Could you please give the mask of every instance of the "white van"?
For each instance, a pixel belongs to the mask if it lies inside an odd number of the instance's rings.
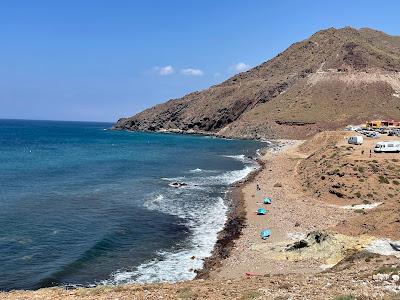
[[[349,144],[360,145],[363,143],[363,136],[353,136],[349,138],[348,141]]]
[[[400,152],[400,141],[388,141],[386,142],[378,142],[375,147],[374,150],[374,152]]]

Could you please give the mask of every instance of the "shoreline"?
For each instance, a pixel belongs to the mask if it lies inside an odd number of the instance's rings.
[[[265,153],[277,153],[284,150],[289,145],[295,142],[297,140],[269,140],[271,147],[262,147],[257,152],[257,157],[253,158],[258,163],[258,168],[250,173],[243,179],[235,183],[228,188],[226,199],[229,201],[227,220],[223,228],[218,234],[218,238],[211,253],[211,256],[205,258],[203,266],[201,269],[195,271],[196,275],[192,280],[205,279],[210,279],[210,273],[221,267],[223,260],[229,257],[235,246],[235,241],[241,237],[243,229],[247,226],[247,220],[246,199],[243,190],[248,184],[253,183],[257,176],[266,169],[266,163],[262,158]]]
[[[124,128],[116,128],[113,126],[107,130],[116,131],[122,131],[135,133],[162,134],[170,135],[172,134],[181,135],[186,136],[184,135],[192,136],[207,137],[224,139],[233,140],[243,140],[261,142],[263,143],[271,141],[279,141],[279,139],[266,139],[261,137],[239,136],[231,136],[221,135],[216,132],[196,131],[173,130],[160,130],[156,131],[144,130],[132,130]]]
[[[255,159],[259,167],[248,175],[243,179],[229,187],[226,196],[229,202],[227,217],[224,227],[218,234],[218,238],[211,253],[211,255],[204,260],[203,268],[196,270],[196,277],[191,280],[204,279],[208,279],[211,271],[221,266],[221,261],[228,257],[233,249],[235,240],[239,239],[242,233],[242,229],[246,226],[246,217],[245,200],[242,191],[243,187],[248,183],[253,181],[258,174],[265,168],[265,163],[259,158]]]
[[[264,150],[259,157],[263,167],[236,186],[236,192],[240,197],[240,212],[244,219],[243,224],[240,228],[240,234],[230,237],[222,234],[220,245],[228,244],[228,255],[220,255],[226,253],[217,246],[209,262],[204,264],[204,271],[195,279],[226,280],[237,279],[268,274],[315,273],[320,271],[319,262],[311,257],[306,259],[288,258],[277,249],[280,247],[284,247],[310,232],[331,228],[336,222],[338,216],[345,217],[339,209],[327,207],[322,203],[313,198],[306,198],[303,189],[295,175],[298,163],[305,158],[300,149],[305,140],[275,140],[278,144]],[[260,207],[264,207],[261,200],[267,196],[273,198],[273,204],[269,206],[267,215],[263,217],[254,213]],[[265,228],[272,230],[272,236],[266,240],[260,240],[259,232]],[[314,212],[309,211],[310,204],[314,207]],[[261,190],[256,190],[256,183],[260,186]]]

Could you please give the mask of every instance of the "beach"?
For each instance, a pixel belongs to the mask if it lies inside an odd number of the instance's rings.
[[[247,273],[256,275],[268,273],[273,274],[315,272],[319,271],[315,261],[304,260],[296,262],[278,259],[268,260],[263,250],[271,245],[288,244],[312,231],[325,229],[334,226],[339,220],[344,219],[348,213],[340,209],[327,206],[306,195],[302,190],[301,184],[295,174],[298,162],[305,158],[303,153],[299,153],[298,146],[305,141],[282,141],[280,149],[272,148],[261,157],[262,162],[262,169],[251,177],[241,188],[246,221],[240,237],[236,242],[228,258],[221,262],[221,267],[210,272],[210,279],[230,279],[243,277]],[[272,233],[271,237],[265,241],[261,240],[260,233],[265,228],[271,229]],[[269,210],[265,216],[256,215],[256,210],[261,207],[265,207]],[[266,205],[262,203],[264,197],[272,197],[272,204]],[[256,189],[259,184],[260,190]]]

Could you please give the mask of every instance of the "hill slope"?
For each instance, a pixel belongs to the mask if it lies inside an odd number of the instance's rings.
[[[347,27],[342,29],[331,28],[317,32],[308,39],[294,44],[274,58],[248,71],[236,75],[222,83],[200,92],[195,92],[178,99],[174,99],[146,110],[132,117],[118,120],[113,128],[123,130],[205,132],[223,136],[253,138],[301,138],[324,129],[333,129],[349,123],[359,123],[372,118],[389,118],[400,119],[400,37],[390,36],[382,32],[369,29],[355,29]]]

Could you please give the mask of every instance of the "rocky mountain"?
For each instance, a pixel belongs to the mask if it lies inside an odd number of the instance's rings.
[[[352,123],[362,123],[369,119],[378,118],[400,119],[400,37],[388,35],[382,32],[366,28],[358,29],[348,27],[340,29],[332,28],[320,31],[303,41],[294,44],[272,59],[245,72],[236,75],[222,83],[199,92],[191,93],[181,98],[171,100],[148,109],[132,117],[119,119],[114,129],[145,131],[171,131],[193,133],[207,133],[230,137],[253,138],[303,138],[325,129],[334,129]]]

